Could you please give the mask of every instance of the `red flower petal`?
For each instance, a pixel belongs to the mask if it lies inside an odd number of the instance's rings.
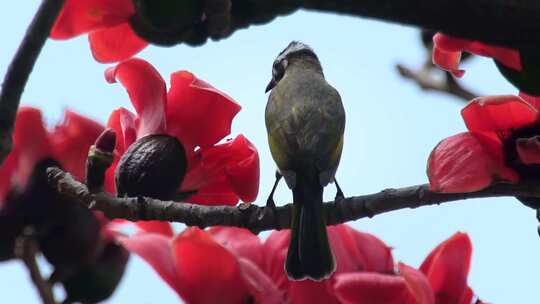
[[[94,144],[99,135],[104,131],[104,126],[95,121],[71,111],[66,110],[64,114],[64,118],[62,123],[56,125],[51,135],[51,140],[53,144],[55,159],[61,163],[64,169],[71,173],[78,180],[83,181],[85,177],[86,162],[90,146]]]
[[[115,171],[120,157],[125,151],[136,139],[136,132],[135,115],[124,108],[120,108],[112,112],[107,123],[107,127],[113,129],[116,134],[115,155],[115,159],[113,163],[106,172],[105,187],[106,191],[110,193],[116,193],[115,186]]]
[[[460,304],[469,304],[473,303],[474,293],[470,287],[468,287],[466,291],[462,301]],[[475,301],[474,304],[480,304],[482,303],[479,299],[476,303]]]
[[[336,294],[340,301],[345,304],[369,303],[372,304],[411,304],[416,303],[411,298],[405,282],[404,278],[396,275],[380,274],[380,273],[358,272],[360,273],[350,273],[340,274],[336,276],[336,282],[334,286]]]
[[[171,248],[171,239],[160,234],[141,233],[130,237],[118,237],[118,239],[127,250],[138,255],[152,266],[154,269],[166,283],[178,293],[180,293],[179,282],[175,263]]]
[[[398,265],[401,276],[405,279],[405,282],[410,292],[413,296],[416,304],[435,304],[435,298],[434,293],[432,289],[428,280],[424,274],[417,270],[402,263],[399,263]]]
[[[206,232],[197,228],[188,228],[173,241],[173,252],[177,265],[177,271],[178,281],[180,288],[179,293],[186,302],[191,303],[244,303],[250,296],[241,273],[237,259],[226,249],[213,240]]]
[[[232,191],[230,186],[226,180],[223,177],[221,180],[215,181],[211,184],[205,185],[198,189],[197,188],[197,193],[193,195],[186,199],[186,202],[203,205],[228,205],[233,206],[237,204],[239,199],[237,194]],[[186,189],[182,188],[182,190],[193,191],[193,190]]]
[[[16,115],[13,136],[13,149],[0,168],[0,199],[2,202],[12,186],[13,181],[20,187],[24,187],[33,170],[35,163],[45,158],[52,157],[52,150],[49,138],[49,134],[45,128],[40,110],[32,107],[20,107]]]
[[[371,235],[356,231],[345,225],[328,226],[329,240],[336,259],[337,269],[334,275],[328,280],[320,282],[307,281],[293,282],[288,280],[284,270],[284,263],[290,236],[290,230],[274,231],[264,243],[264,252],[271,252],[265,258],[265,267],[266,271],[276,284],[280,290],[288,290],[288,297],[292,303],[311,303],[315,302],[328,303],[338,303],[333,287],[334,281],[338,274],[343,273],[362,271],[376,271],[389,272],[393,271],[393,261],[390,250],[382,241]]]
[[[285,303],[281,292],[267,275],[257,266],[250,260],[243,258],[239,258],[239,265],[241,269],[243,277],[250,295],[254,298],[254,303],[267,304],[278,304]]]
[[[285,273],[284,263],[290,238],[290,229],[277,231],[275,229],[266,240],[264,243],[264,252],[270,254],[265,254],[265,271],[277,285],[280,290],[288,290],[290,282]]]
[[[289,281],[285,273],[284,263],[290,238],[290,230],[284,230],[280,231],[273,231],[264,244],[265,247],[264,252],[269,253],[265,255],[265,270],[275,283],[279,289],[286,292],[286,297],[290,303],[296,303],[300,304],[305,303],[338,303],[333,288],[333,275],[330,279],[318,282],[308,280],[302,281]],[[329,238],[332,245],[336,244],[332,241],[339,238],[334,231],[329,233]],[[339,269],[340,261],[338,256],[337,264]]]
[[[17,113],[13,135],[13,148],[11,153],[15,156],[10,156],[16,164],[8,163],[6,170],[13,169],[14,171],[11,176],[2,176],[2,179],[7,179],[0,183],[5,184],[13,182],[20,187],[25,186],[33,170],[36,163],[44,159],[53,157],[49,134],[44,125],[40,109],[28,107],[21,107]]]
[[[134,8],[131,0],[66,0],[64,6],[57,19],[51,31],[50,37],[54,39],[66,39],[91,31],[102,28],[116,25],[127,21],[130,16],[134,14]]]
[[[519,96],[521,98],[533,106],[535,109],[540,110],[540,97],[536,96],[531,96],[526,94],[520,91]]]
[[[473,41],[452,37],[438,32],[433,38],[434,45],[433,52],[433,62],[443,69],[453,73],[457,77],[461,77],[464,72],[458,69],[461,52],[464,51],[474,54],[493,58],[500,62],[504,65],[515,70],[520,71],[522,70],[520,55],[518,50],[492,46],[477,41]]]
[[[229,150],[236,158],[234,162],[230,161],[225,170],[226,177],[235,193],[245,202],[253,202],[257,197],[259,187],[260,169],[258,152],[254,145],[246,138],[242,135],[238,135],[234,140],[226,144],[219,146],[229,146],[229,148],[224,151]]]
[[[334,290],[332,283],[333,283],[333,279],[329,280],[325,280],[320,282],[308,280],[300,281],[296,281],[290,282],[290,286],[287,297],[291,303],[300,304],[322,303],[329,304],[338,304],[340,303]]]
[[[333,251],[338,262],[338,272],[362,271],[388,273],[393,271],[394,263],[390,247],[373,235],[355,230],[347,225],[338,225],[328,227],[328,231],[330,236]],[[339,236],[341,243],[336,240],[332,240],[335,236]],[[351,263],[347,263],[346,260],[352,260]]]
[[[440,67],[442,69],[447,71],[451,73],[456,77],[462,77],[466,71],[459,69],[459,65],[461,58],[461,51],[446,51],[439,47],[435,44],[433,48],[432,55],[432,59],[433,63]]]
[[[535,136],[531,138],[521,138],[517,139],[516,144],[516,148],[519,158],[522,163],[527,165],[540,164],[540,136]]]
[[[116,139],[115,150],[118,155],[122,155],[127,149],[136,139],[136,127],[135,120],[136,118],[134,114],[124,108],[120,108],[113,111],[111,114],[107,123],[107,127],[111,128],[115,131],[116,135]]]
[[[7,157],[4,161],[0,167],[0,210],[5,202],[5,199],[9,192],[11,188],[12,182],[15,172],[17,168],[18,160],[18,153],[12,151]]]
[[[169,222],[153,220],[154,221],[136,221],[135,223],[137,227],[146,232],[149,233],[161,234],[161,235],[172,238],[174,234],[172,227]]]
[[[256,265],[262,268],[264,266],[263,253],[264,255],[263,245],[259,238],[249,230],[241,228],[231,227],[213,227],[208,230],[208,232],[213,238],[215,240],[223,246],[231,251],[237,256],[248,259]]]
[[[193,163],[184,180],[182,186],[182,190],[198,190],[197,195],[191,198],[190,201],[199,203],[203,203],[200,199],[206,198],[205,201],[210,198],[219,199],[216,194],[223,198],[230,198],[231,200],[220,202],[234,204],[238,201],[238,197],[247,202],[254,201],[258,194],[259,182],[259,157],[256,149],[243,135],[239,135],[233,140],[223,144],[200,150],[199,159],[197,163]],[[215,203],[221,201],[212,201]]]
[[[125,22],[108,28],[91,32],[88,37],[93,57],[99,62],[104,63],[109,63],[121,61],[130,58],[139,52],[147,46],[148,42],[139,37],[132,29],[129,23]]]
[[[113,68],[107,69],[106,74],[106,78],[109,82],[120,81],[127,91],[139,117],[137,139],[150,134],[160,134],[165,132],[165,126],[166,122],[165,118],[166,96],[166,88],[165,83],[156,69],[149,63],[141,59],[133,58],[118,64]]]
[[[107,192],[112,194],[116,194],[115,179],[115,172],[116,168],[118,165],[118,159],[112,162],[114,163],[106,170],[105,175],[105,183],[104,187]]]
[[[519,97],[512,95],[501,95],[499,96],[489,96],[476,98],[469,103],[462,109],[461,114],[467,127],[471,132],[492,131],[505,131],[525,126],[538,121],[539,117],[538,110],[533,106]]]
[[[241,107],[225,94],[186,71],[181,71],[171,74],[171,87],[168,93],[167,122],[168,120],[167,133],[177,137],[183,143],[187,150],[193,149],[197,146],[204,147],[209,147],[213,145],[230,133],[232,120],[239,111]]]
[[[486,133],[477,133],[473,134],[465,132],[450,137],[445,139],[438,144],[431,153],[428,160],[427,173],[430,183],[430,187],[432,191],[452,193],[455,192],[473,192],[486,188],[496,181],[501,180],[512,182],[516,182],[520,179],[517,173],[504,165],[502,151],[502,145],[499,139],[495,136],[490,136]]]
[[[442,243],[433,250],[421,265],[420,269],[427,277],[435,293],[436,299],[438,304],[462,303],[463,298],[467,296],[467,278],[471,262],[472,248],[471,242],[467,234],[461,233],[456,233],[450,238]]]

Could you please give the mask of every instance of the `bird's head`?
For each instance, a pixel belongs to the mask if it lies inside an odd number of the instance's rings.
[[[272,68],[272,78],[270,82],[267,86],[265,92],[272,90],[277,83],[282,79],[288,66],[295,61],[300,60],[314,64],[318,69],[322,70],[320,63],[317,56],[311,47],[301,42],[297,41],[293,41],[282,51],[281,51],[274,61]]]

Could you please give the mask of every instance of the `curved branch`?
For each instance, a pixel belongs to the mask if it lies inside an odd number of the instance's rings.
[[[8,69],[3,81],[0,96],[0,165],[10,152],[12,148],[12,133],[17,111],[22,93],[39,54],[47,39],[51,29],[63,5],[64,0],[45,0],[39,8],[26,33],[24,38],[15,55]]]
[[[414,82],[424,91],[431,91],[444,93],[458,98],[466,102],[468,102],[478,96],[480,96],[463,87],[450,73],[446,72],[443,79],[439,79],[435,78],[430,68],[423,68],[417,71],[415,71],[401,64],[397,64],[396,69],[403,78],[412,80]]]
[[[47,170],[50,185],[56,189],[59,193],[74,201],[81,203],[90,208],[102,211],[108,218],[121,218],[133,221],[140,220],[157,220],[183,223],[189,226],[205,227],[219,225],[243,227],[257,232],[274,229],[285,229],[289,228],[292,204],[288,204],[272,209],[246,204],[241,204],[237,207],[223,206],[208,206],[159,200],[145,197],[121,198],[116,198],[105,192],[91,193],[84,184],[74,180],[69,173],[53,167]],[[438,193],[430,191],[427,184],[395,189],[387,189],[377,193],[347,198],[334,202],[328,202],[324,204],[328,225],[334,225],[405,208],[413,208],[462,200],[472,198],[480,198],[510,196],[540,197],[540,186],[531,183],[509,184],[500,183],[481,191],[470,193]]]
[[[514,48],[536,48],[540,43],[540,35],[536,35],[540,29],[540,2],[533,0],[510,1],[506,0],[373,0],[343,0],[339,1],[325,0],[302,0],[302,7],[315,10],[348,14],[358,16],[374,18],[416,26],[421,28],[444,32],[455,36],[487,42],[492,44]]]
[[[540,11],[540,2],[533,0],[510,1],[506,0],[364,0],[287,0],[265,1],[241,0],[225,0],[231,5],[214,6],[221,8],[211,14],[207,12],[205,21],[191,29],[199,35],[196,45],[202,43],[209,38],[216,39],[226,38],[236,30],[259,24],[267,23],[279,16],[289,14],[299,9],[303,9],[365,17],[414,26],[435,31],[441,31],[454,36],[483,41],[491,44],[513,48],[530,48],[535,49],[540,43]],[[222,4],[224,0],[206,0],[207,4],[217,3]]]

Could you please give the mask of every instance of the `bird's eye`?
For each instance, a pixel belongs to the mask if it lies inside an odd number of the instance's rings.
[[[277,81],[281,79],[283,77],[284,71],[283,61],[278,61],[280,62],[275,62],[273,65],[272,71],[273,79]]]

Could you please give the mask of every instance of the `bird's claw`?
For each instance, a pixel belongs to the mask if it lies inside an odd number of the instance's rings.
[[[335,201],[343,200],[345,197],[342,191],[341,190],[337,192],[335,196],[335,200],[334,198]]]
[[[275,203],[273,199],[274,198],[269,197],[271,198],[268,198],[266,204],[266,208],[275,209],[276,207]]]

